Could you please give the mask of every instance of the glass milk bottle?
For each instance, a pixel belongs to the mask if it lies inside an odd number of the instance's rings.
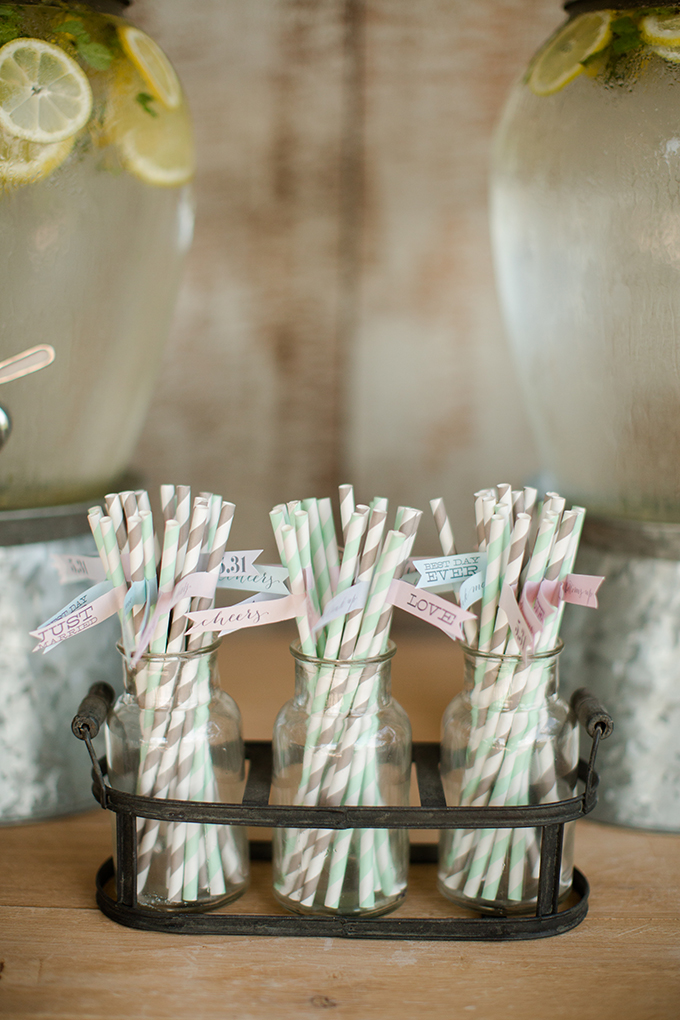
[[[512,806],[544,804],[575,797],[578,765],[578,729],[575,717],[557,692],[559,648],[528,656],[526,663],[517,655],[495,655],[464,646],[464,690],[449,704],[442,719],[441,774],[448,806]],[[449,899],[480,912],[508,914],[534,910],[537,900],[541,842],[541,828],[507,829],[444,829],[440,834],[438,880],[439,890]],[[574,822],[565,825],[559,889],[560,898],[566,897],[572,885]]]
[[[137,666],[124,659],[125,690],[109,712],[105,732],[109,780],[114,788],[142,796],[183,801],[241,803],[245,774],[240,711],[231,697],[219,687],[216,644],[193,652],[142,656]],[[249,865],[246,829],[236,826],[160,821],[138,817],[137,826],[137,897],[140,905],[161,910],[203,911],[233,900],[244,892],[248,885]]]
[[[411,729],[406,713],[391,697],[390,669],[394,646],[378,657],[348,661],[311,658],[294,645],[291,650],[295,661],[295,695],[279,712],[273,731],[272,803],[326,806],[408,806],[409,799],[411,752]],[[317,829],[275,828],[273,835],[273,881],[275,896],[292,912],[312,914],[377,915],[395,909],[406,895],[409,849],[408,831],[400,829]],[[327,692],[322,700],[319,691]]]

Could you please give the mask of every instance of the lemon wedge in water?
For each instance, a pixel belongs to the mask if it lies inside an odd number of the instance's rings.
[[[57,46],[33,38],[17,38],[0,47],[0,126],[11,135],[36,143],[56,143],[72,137],[88,122],[92,108],[92,92],[86,75],[75,61]]]
[[[74,139],[70,138],[59,142],[45,144],[32,142],[0,132],[0,183],[7,185],[21,185],[35,182],[47,176],[59,167],[69,155],[73,147]]]
[[[145,33],[132,25],[123,25],[118,28],[118,35],[125,52],[146,83],[154,97],[169,109],[176,109],[180,104],[182,97],[181,85],[175,71],[167,57],[157,44]]]
[[[610,23],[612,19],[612,13],[607,10],[582,14],[566,24],[547,44],[534,63],[528,82],[529,86],[536,95],[546,96],[555,93],[577,77],[584,70],[583,61],[603,49],[611,39]]]
[[[121,163],[131,173],[152,186],[177,187],[187,183],[193,175],[195,167],[193,135],[187,106],[183,101],[175,109],[169,109],[143,92],[144,82],[129,66],[120,69],[106,113],[105,126],[105,137],[116,146]]]
[[[680,46],[680,15],[676,13],[653,13],[642,18],[639,24],[640,34],[645,42],[654,46],[671,47]]]

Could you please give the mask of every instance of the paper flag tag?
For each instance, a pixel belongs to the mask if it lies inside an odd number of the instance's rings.
[[[198,597],[212,599],[215,593],[217,577],[216,573],[200,572],[195,572],[189,574],[178,582],[171,592],[166,592],[160,596],[150,619],[140,633],[134,653],[131,658],[131,667],[135,667],[146,650],[154,634],[158,620],[163,614],[167,614],[180,602],[188,598]]]
[[[125,596],[123,607],[125,613],[131,612],[133,608],[145,605],[150,601],[151,591],[153,586],[145,580],[132,583]]]
[[[187,634],[199,634],[210,631],[218,631],[220,635],[249,627],[260,626],[293,618],[305,614],[307,599],[305,594],[290,595],[280,598],[273,598],[260,594],[247,599],[236,605],[185,614],[194,624]]]
[[[46,652],[63,641],[111,617],[122,607],[125,595],[125,585],[113,590],[107,581],[85,592],[49,621],[30,634],[38,639],[39,643],[33,650]]]
[[[539,585],[534,604],[534,612],[543,627],[546,621],[557,609],[559,605],[561,584],[558,578],[557,580],[543,580]]]
[[[503,583],[499,599],[499,607],[506,615],[511,632],[517,644],[520,653],[524,659],[534,648],[534,635],[519,607],[514,593],[509,584]]]
[[[99,582],[105,580],[105,572],[101,561],[98,556],[91,557],[87,556],[59,554],[53,553],[51,558],[59,576],[60,583],[64,584],[77,581],[88,580]]]
[[[560,593],[563,600],[568,603],[595,608],[599,607],[596,595],[599,588],[605,579],[604,577],[592,575],[570,574],[565,577],[562,583]]]
[[[463,609],[467,609],[482,598],[484,586],[484,573],[480,570],[479,572],[466,578],[461,585],[459,591],[459,596],[460,604]]]
[[[264,550],[261,549],[257,550],[249,550],[229,551],[225,552],[220,568],[219,579],[231,579],[248,575],[257,574],[258,568],[254,566],[254,562],[262,552]]]
[[[534,582],[525,582],[519,602],[519,609],[532,635],[534,647],[537,639],[543,629],[546,613],[541,609],[536,609],[536,602],[540,589],[540,583]]]
[[[431,592],[426,592],[401,580],[395,579],[390,585],[387,602],[439,628],[454,640],[463,638],[462,625],[466,620],[477,619],[473,614]]]
[[[486,563],[486,553],[477,553],[461,554],[423,559],[413,559],[413,565],[421,576],[416,587],[423,588],[445,584],[458,585],[467,578],[473,576],[480,571],[484,571]]]
[[[367,599],[369,588],[369,582],[364,581],[356,583],[349,588],[333,597],[328,603],[322,615],[311,629],[315,632],[335,619],[356,609],[363,608]]]
[[[222,589],[252,591],[281,595],[288,595],[289,591],[285,583],[288,577],[288,572],[285,567],[278,565],[255,565],[253,573],[236,577],[230,576],[221,577],[218,581],[218,587]]]

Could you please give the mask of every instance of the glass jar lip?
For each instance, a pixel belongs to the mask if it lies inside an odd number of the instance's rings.
[[[166,653],[144,653],[140,658],[136,666],[131,667],[130,663],[130,659],[126,654],[123,646],[121,642],[116,642],[116,647],[128,667],[136,669],[145,664],[173,661],[190,661],[208,654],[214,654],[219,648],[223,639],[219,638],[211,644],[203,647],[187,651]]]
[[[525,659],[520,653],[514,654],[498,653],[482,651],[478,649],[461,642],[460,643],[464,653],[476,658],[487,661],[500,663],[505,662],[511,662],[521,664],[525,662],[529,663],[534,662],[544,662],[550,659],[557,658],[562,651],[565,643],[560,638],[552,649],[528,654]]]
[[[390,660],[396,653],[396,644],[389,638],[386,650],[382,653],[376,656],[354,659],[328,659],[308,655],[301,650],[300,641],[294,641],[290,646],[290,652],[297,661],[308,663],[321,666],[340,667],[344,666],[353,667],[380,664]]]

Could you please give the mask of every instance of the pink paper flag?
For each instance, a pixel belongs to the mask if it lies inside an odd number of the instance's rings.
[[[432,625],[437,627],[454,640],[463,638],[462,625],[465,621],[476,619],[475,615],[440,597],[401,580],[396,579],[391,582],[387,601]]]
[[[519,607],[514,592],[508,584],[504,583],[501,589],[499,600],[499,607],[505,612],[511,632],[517,644],[520,654],[525,658],[534,648],[534,635]]]
[[[597,592],[605,578],[601,576],[576,574],[569,574],[564,579],[561,589],[561,597],[565,602],[594,608],[598,608]]]
[[[210,631],[217,631],[222,634],[249,627],[261,626],[304,615],[306,608],[306,594],[299,594],[261,600],[248,599],[236,605],[203,611],[193,612],[185,614],[194,624],[187,634],[198,634]]]

